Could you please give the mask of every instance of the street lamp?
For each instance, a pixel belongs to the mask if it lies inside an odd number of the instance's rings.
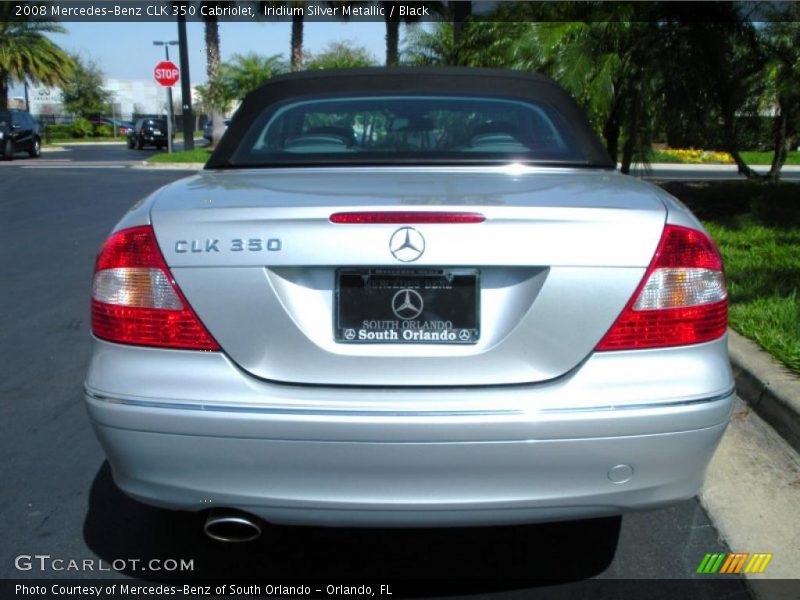
[[[167,130],[168,144],[168,152],[172,153],[173,149],[172,144],[173,116],[173,109],[172,88],[167,86],[168,132]],[[172,40],[170,41],[153,41],[153,46],[164,46],[166,59],[169,62],[169,46],[175,46],[180,43],[176,40]]]
[[[166,60],[169,60],[169,53],[168,46],[176,46],[180,43],[176,40],[170,41],[153,41],[153,45],[158,46],[164,46],[166,55]]]

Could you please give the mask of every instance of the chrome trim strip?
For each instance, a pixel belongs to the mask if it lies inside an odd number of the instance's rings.
[[[611,412],[659,408],[667,408],[710,403],[720,401],[728,398],[735,393],[735,387],[731,387],[727,392],[709,397],[691,400],[653,404],[641,404],[617,406],[593,407],[561,408],[543,409],[539,412],[550,414],[567,413],[602,412]]]
[[[274,408],[247,406],[229,406],[114,398],[102,395],[84,387],[85,395],[95,400],[128,406],[209,412],[224,412],[279,415],[332,416],[350,417],[354,416],[377,417],[439,417],[462,416],[504,416],[526,414],[523,410],[440,411],[374,411]],[[610,412],[680,407],[714,402],[726,399],[735,393],[735,388],[731,387],[729,391],[710,397],[699,399],[666,403],[592,407],[564,408],[548,408],[537,411],[543,414],[560,414],[598,412]]]
[[[348,417],[352,416],[387,417],[438,417],[461,416],[490,416],[524,414],[521,410],[448,411],[371,411],[275,408],[240,406],[227,406],[187,403],[124,399],[107,397],[84,388],[87,396],[95,400],[124,405],[151,408],[190,410],[208,412],[223,412],[284,415],[327,416],[337,416]]]

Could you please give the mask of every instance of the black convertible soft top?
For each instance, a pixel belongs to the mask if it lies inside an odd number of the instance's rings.
[[[341,95],[420,94],[454,94],[522,100],[551,106],[569,122],[573,137],[583,156],[582,167],[615,168],[615,163],[609,156],[588,121],[584,113],[567,92],[550,78],[540,74],[498,69],[417,67],[411,68],[376,68],[318,70],[288,74],[272,78],[246,96],[233,118],[226,133],[206,164],[206,169],[238,168],[253,166],[236,160],[239,148],[254,125],[268,107],[292,101]]]

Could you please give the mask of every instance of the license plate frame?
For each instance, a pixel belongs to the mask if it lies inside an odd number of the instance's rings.
[[[473,268],[339,268],[335,274],[335,302],[333,318],[334,339],[337,343],[354,344],[394,344],[403,345],[428,344],[475,345],[480,339],[480,270]]]

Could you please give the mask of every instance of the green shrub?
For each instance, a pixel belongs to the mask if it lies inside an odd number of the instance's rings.
[[[45,130],[47,136],[51,139],[66,139],[72,137],[72,125],[66,124],[52,124],[46,126]]]
[[[83,118],[79,118],[74,121],[71,126],[72,132],[72,136],[76,138],[82,138],[88,135],[92,135],[93,131],[93,126],[88,120]]]
[[[92,135],[95,137],[109,137],[113,136],[113,130],[110,125],[102,124],[98,124],[100,125],[95,125],[93,131]]]

